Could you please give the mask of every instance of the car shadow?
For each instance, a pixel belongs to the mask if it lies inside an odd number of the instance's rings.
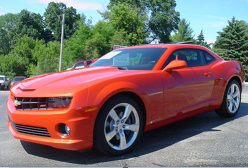
[[[23,141],[21,143],[26,152],[32,155],[59,161],[76,164],[93,164],[102,162],[106,162],[131,158],[137,157],[151,153],[161,149],[166,148],[176,143],[186,139],[197,135],[203,132],[210,131],[222,131],[215,128],[236,119],[244,117],[248,115],[244,109],[248,109],[248,103],[242,103],[239,113],[235,117],[229,118],[224,118],[220,117],[213,111],[203,114],[181,121],[172,124],[153,130],[143,133],[139,141],[131,152],[125,155],[116,157],[107,156],[99,153],[99,152],[92,150],[81,152],[69,151],[57,149],[47,146],[32,143]]]

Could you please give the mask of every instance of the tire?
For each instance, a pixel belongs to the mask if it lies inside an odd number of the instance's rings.
[[[129,97],[125,96],[119,96],[115,97],[106,102],[106,103],[100,111],[95,123],[94,136],[94,148],[100,152],[106,154],[114,156],[122,155],[130,151],[134,146],[140,137],[143,130],[143,119],[141,111],[139,106],[134,100]]]
[[[233,80],[229,82],[225,90],[224,97],[223,96],[223,101],[220,108],[216,110],[216,112],[219,116],[224,117],[231,117],[235,116],[238,112],[240,107],[241,101],[241,89],[240,84],[235,80]]]

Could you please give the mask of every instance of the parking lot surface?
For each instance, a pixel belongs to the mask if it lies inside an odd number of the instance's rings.
[[[248,84],[246,84],[242,94],[242,104],[239,112],[234,118],[221,118],[213,111],[182,121],[157,129],[144,133],[136,146],[132,152],[123,156],[117,157],[111,157],[103,155],[95,151],[76,152],[61,150],[46,146],[35,144],[14,139],[8,130],[7,125],[8,118],[5,105],[9,92],[0,90],[0,143],[1,147],[0,154],[0,167],[17,167],[15,166],[38,167],[40,166],[47,167],[61,166],[66,167],[74,166],[87,167],[161,167],[171,167],[194,166],[198,167],[203,166],[225,167],[230,166],[239,166],[248,167]]]

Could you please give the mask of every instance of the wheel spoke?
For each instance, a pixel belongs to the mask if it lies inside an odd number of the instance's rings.
[[[114,130],[113,130],[106,135],[106,140],[109,141],[118,133]]]
[[[236,98],[240,93],[239,90],[235,90],[237,91],[232,95],[234,97],[232,98]]]
[[[233,84],[232,86],[231,84],[231,94],[233,94],[235,89]]]
[[[127,145],[126,141],[126,137],[124,131],[120,133],[119,132],[120,138],[120,148],[122,149],[126,149]]]
[[[228,94],[227,97],[228,100],[232,100],[232,98],[231,94]]]
[[[134,124],[130,125],[126,124],[125,130],[129,130],[134,132],[138,132],[139,130],[139,125],[138,124]]]
[[[119,119],[119,117],[116,113],[114,109],[112,109],[109,114],[113,120],[118,121]]]
[[[233,106],[233,102],[231,101],[230,100],[228,108],[230,112],[232,112]]]
[[[133,110],[133,107],[129,105],[127,105],[125,109],[124,115],[123,116],[121,120],[124,120],[124,123],[126,121]]]
[[[236,101],[234,100],[233,102],[236,108],[237,110],[239,106],[239,102],[240,104],[238,97]]]

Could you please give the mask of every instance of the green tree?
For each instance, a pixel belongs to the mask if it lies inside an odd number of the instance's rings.
[[[110,19],[110,24],[118,31],[125,31],[127,36],[128,42],[129,40],[129,45],[134,45],[141,44],[145,42],[145,38],[147,37],[148,33],[145,33],[145,29],[146,27],[145,23],[147,20],[147,19],[146,15],[140,15],[140,10],[138,9],[132,8],[132,6],[126,3],[118,3],[118,6],[112,6],[111,10]]]
[[[44,14],[45,19],[44,21],[46,25],[53,34],[55,40],[59,41],[61,37],[61,26],[62,14],[65,14],[65,29],[64,38],[67,39],[73,35],[77,29],[78,23],[78,22],[80,19],[80,14],[77,14],[76,9],[72,7],[68,8],[66,6],[64,3],[60,3],[50,2],[47,7]]]
[[[126,32],[122,29],[123,30],[116,31],[112,37],[111,38],[109,44],[110,42],[111,50],[113,46],[116,45],[128,46],[129,44],[129,42],[128,37]]]
[[[13,40],[16,34],[14,34],[14,29],[16,28],[18,20],[18,15],[16,14],[9,13],[1,16],[0,17],[0,55],[2,54],[6,55],[10,53],[12,44],[14,43]]]
[[[11,42],[7,31],[1,28],[0,31],[0,54],[2,54],[7,55],[10,51],[11,46]]]
[[[171,40],[174,42],[191,41],[193,41],[193,31],[191,27],[190,29],[190,23],[189,23],[184,19],[183,19],[179,22],[178,29],[172,37],[171,35]]]
[[[228,25],[224,28],[222,32],[218,32],[217,40],[214,44],[214,51],[219,55],[226,60],[237,60],[241,62],[245,70],[246,74],[248,74],[248,35],[246,31],[246,25],[244,25],[242,21],[237,20],[233,17],[231,21],[228,21]]]
[[[84,53],[85,44],[86,40],[92,37],[93,35],[93,26],[89,24],[90,22],[89,20],[86,24],[86,19],[79,24],[79,27],[71,38],[65,40],[65,44],[66,48],[64,50],[64,56],[68,61],[70,60],[72,61],[70,66],[72,66],[75,62],[86,59],[85,58]]]
[[[40,50],[38,50],[34,51],[39,53],[38,62],[37,60],[37,65],[34,69],[34,67],[30,67],[33,68],[31,72],[31,76],[47,73],[56,72],[58,72],[59,68],[59,63],[60,47],[60,43],[55,41],[56,42],[51,42],[47,43],[45,47],[41,47]],[[66,68],[62,66],[64,70]]]
[[[145,5],[145,1],[143,0],[110,0],[110,2],[108,6],[108,8],[112,8],[110,7],[117,5],[119,3],[126,3],[136,8],[138,8],[144,10],[145,6],[143,5]]]
[[[202,29],[199,35],[198,35],[196,40],[196,44],[204,46],[208,48],[210,48],[210,44],[208,44],[205,40],[203,33],[203,31]]]
[[[24,36],[25,35],[34,39],[44,40],[47,42],[51,40],[51,32],[47,29],[45,29],[45,26],[43,21],[43,17],[39,14],[33,13],[26,10],[23,10],[18,14],[17,23],[14,30],[15,36],[14,36],[15,38]]]
[[[17,75],[26,76],[27,64],[27,58],[23,58],[15,54],[12,54],[12,53],[8,55],[1,55],[0,58],[0,74],[4,74],[7,75],[8,78],[12,78]]]
[[[24,36],[18,39],[17,40],[15,48],[13,49],[13,53],[21,57],[26,58],[27,58],[28,61],[27,64],[31,63],[36,65],[37,63],[37,57],[36,59],[33,55],[33,51],[39,43],[42,44],[45,42],[37,39],[35,41],[33,38],[29,37],[26,35],[24,35]]]
[[[131,5],[131,7],[135,9],[139,9],[140,12],[139,15],[145,15],[149,18],[146,22],[146,28],[144,32],[145,33],[149,33],[149,38],[145,38],[148,43],[156,39],[159,39],[161,43],[165,43],[170,42],[170,35],[172,31],[176,30],[178,24],[180,19],[179,18],[179,12],[175,11],[176,4],[175,0],[169,0],[163,1],[165,0],[133,0],[135,1],[129,0],[110,0],[110,3],[108,7],[110,9],[114,6],[118,6],[118,2],[122,3],[126,3],[130,5]],[[106,20],[109,15],[107,10],[106,12],[103,12],[103,15]]]

